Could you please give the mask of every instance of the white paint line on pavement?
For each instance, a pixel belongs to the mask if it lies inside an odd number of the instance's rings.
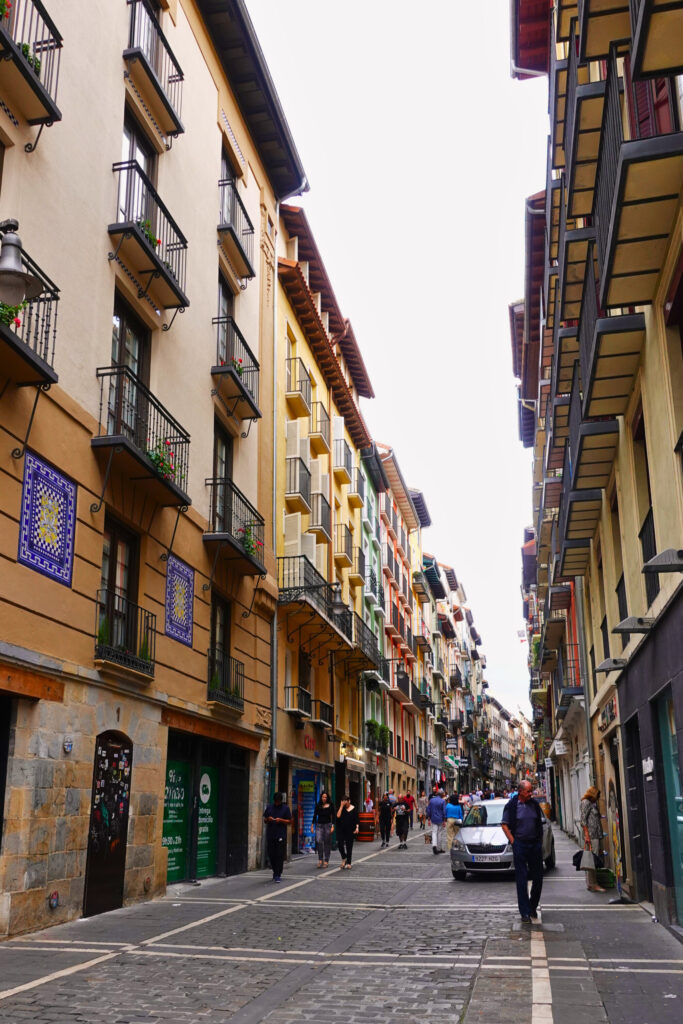
[[[594,967],[592,972],[611,973],[633,973],[678,975],[683,974],[683,970],[677,970],[669,968],[652,969],[648,968],[628,967],[616,967],[612,968],[602,967]]]
[[[539,1024],[543,1022],[552,1021],[552,1013],[551,1009],[552,997],[550,981],[550,975],[547,964],[547,956],[543,931],[533,930],[531,936],[530,943],[532,990],[532,1003],[531,1024]]]
[[[139,945],[146,946],[158,942],[173,935],[189,930],[230,914],[243,909],[245,905],[237,905],[190,923],[164,932],[142,941]]]
[[[321,957],[325,956],[324,952],[309,950],[275,949],[255,947],[209,946],[205,946],[194,944],[166,943],[155,943],[153,948],[167,948],[177,950],[188,949],[203,950],[228,954],[243,953],[262,953],[275,954],[283,956],[295,955],[308,957],[312,956]]]
[[[161,957],[165,958],[213,960],[258,963],[286,963],[292,965],[311,965],[315,963],[314,959],[300,958],[296,959],[282,955],[275,957],[260,957],[244,955],[220,954],[206,952],[193,954],[184,952],[180,953],[154,948],[137,949],[135,954],[151,957]]]
[[[275,897],[279,897],[288,892],[309,884],[315,880],[315,876],[314,876],[284,887],[285,888],[277,888],[266,894],[253,900],[254,904],[262,903]]]
[[[80,946],[66,946],[62,948],[55,948],[55,946],[27,945],[16,945],[7,943],[3,943],[0,947],[0,952],[5,950],[26,952],[33,951],[49,952],[53,954],[64,953],[62,954],[91,953],[100,954],[104,952],[127,952],[132,946],[117,950],[97,948],[88,948]]]
[[[14,996],[68,976],[75,974],[117,957],[121,955],[124,951],[123,949],[113,953],[109,953],[50,974],[7,990],[0,991],[0,1001],[10,998]]]
[[[25,936],[20,939],[11,940],[34,944],[35,943],[59,945],[69,945],[76,944],[83,941],[82,939],[66,939],[42,938],[39,934],[32,936]],[[105,947],[110,951],[115,947],[129,948],[132,944],[124,942],[117,942],[113,941],[109,942],[88,939],[88,945],[96,947]],[[93,950],[98,953],[101,950]]]
[[[613,957],[609,958],[589,958],[590,963],[627,964],[637,964],[641,963],[660,964],[683,964],[683,958],[635,958],[631,959],[618,957]],[[555,958],[558,959],[567,959],[565,958]]]

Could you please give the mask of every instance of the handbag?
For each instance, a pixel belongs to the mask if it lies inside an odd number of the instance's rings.
[[[583,849],[577,852],[571,860],[577,871],[596,870],[603,867],[603,859],[599,855],[595,855],[592,851]]]

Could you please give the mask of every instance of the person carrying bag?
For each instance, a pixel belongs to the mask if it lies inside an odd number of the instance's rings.
[[[580,808],[580,821],[584,838],[584,850],[580,851],[581,857],[577,869],[586,871],[586,885],[588,890],[594,892],[605,892],[606,890],[597,884],[597,869],[603,866],[602,859],[599,855],[603,832],[601,819],[598,803],[600,792],[596,787],[589,787],[582,798]]]

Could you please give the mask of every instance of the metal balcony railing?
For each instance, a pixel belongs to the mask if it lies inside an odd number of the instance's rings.
[[[351,564],[353,557],[353,537],[348,525],[342,523],[336,525],[335,534],[335,555],[341,555],[346,557]]]
[[[343,438],[334,440],[334,468],[345,470],[350,478],[352,478],[353,470],[353,457],[351,449],[347,442]]]
[[[353,468],[352,481],[350,487],[350,492],[359,496],[360,500],[365,502],[365,479],[359,467]]]
[[[367,598],[371,594],[378,602],[380,599],[380,586],[377,575],[372,568],[368,568],[365,579],[365,593]]]
[[[309,529],[324,532],[327,537],[331,539],[331,510],[329,502],[322,492],[314,492],[311,497],[311,512]]]
[[[243,203],[238,193],[236,182],[231,179],[221,179],[219,183],[219,230],[230,230],[242,251],[247,263],[251,269],[251,273],[245,276],[254,276],[253,266],[254,256],[254,228]]]
[[[25,61],[42,88],[52,102],[53,111],[38,119],[32,118],[30,123],[51,123],[54,116],[58,87],[60,63],[63,41],[60,34],[41,0],[13,0],[13,3],[5,2],[3,15],[0,21],[0,34],[9,37],[14,48],[14,53],[5,52],[1,55],[7,59],[14,58],[15,62],[21,60]]]
[[[380,662],[380,653],[377,639],[366,623],[365,624],[358,614],[353,612],[353,639],[355,644],[374,665],[378,666]]]
[[[287,604],[304,598],[323,616],[350,639],[352,635],[352,626],[346,615],[340,616],[333,613],[334,589],[321,575],[305,555],[278,557],[278,578],[279,594],[278,599],[281,604]]]
[[[129,49],[141,51],[178,119],[180,119],[182,112],[183,73],[160,26],[149,0],[128,0],[130,11]]]
[[[210,489],[209,533],[228,534],[242,546],[247,554],[262,562],[264,554],[264,519],[232,481],[224,478],[215,478],[204,481]]]
[[[302,687],[296,686],[285,687],[285,706],[287,710],[292,710],[298,712],[303,715],[310,717],[312,710],[312,700],[310,692]]]
[[[187,489],[190,436],[132,371],[126,366],[99,367],[95,373],[100,380],[99,436],[123,437],[139,452],[144,455],[160,477],[169,480],[183,490]],[[106,432],[102,434],[102,427],[106,422]]]
[[[286,459],[286,495],[290,496],[299,495],[310,508],[311,490],[311,475],[309,469],[301,458],[295,457],[291,457]]]
[[[642,525],[639,535],[642,553],[643,563],[647,562],[657,554],[653,512],[652,507],[650,507]],[[652,605],[660,590],[659,576],[654,573],[646,573],[645,578],[645,584],[648,607]]]
[[[231,316],[213,318],[212,323],[216,326],[217,334],[217,365],[232,368],[238,376],[240,384],[251,396],[257,406],[259,401],[259,365],[232,317]]]
[[[288,394],[300,394],[306,406],[310,409],[311,405],[311,380],[302,360],[298,357],[294,357],[286,360],[286,390]]]
[[[383,567],[385,567],[392,578],[395,579],[396,575],[396,565],[394,557],[393,550],[389,544],[384,544],[382,548],[382,559]]]
[[[103,589],[97,592],[95,628],[95,659],[117,664],[123,668],[153,677],[155,668],[156,615],[136,605],[118,590]]]
[[[36,356],[49,367],[53,367],[54,361],[59,293],[59,289],[40,269],[22,248],[21,255],[22,270],[35,276],[42,282],[42,291],[37,297],[15,307],[0,302],[0,329],[18,350],[24,349]]]
[[[331,704],[319,699],[314,699],[312,702],[312,717],[315,721],[320,722],[331,728],[333,724],[333,709]]]
[[[366,564],[364,551],[358,546],[354,546],[353,551],[352,564],[350,570],[350,574],[361,578],[365,581],[366,575]]]
[[[330,444],[330,420],[329,415],[323,403],[319,401],[312,402],[310,421],[310,434],[319,434],[323,439],[328,449]]]
[[[609,57],[605,93],[605,97],[597,167],[594,203],[594,211],[600,270],[602,276],[605,272],[608,253],[610,224],[613,198],[617,180],[620,148],[623,140],[621,105],[620,97],[621,89],[616,60],[616,55],[614,50]]]
[[[208,650],[208,679],[207,700],[218,702],[241,712],[244,710],[244,664],[229,656],[219,644]]]
[[[134,159],[115,163],[112,169],[118,176],[118,204],[116,221],[110,228],[132,227],[152,256],[183,292],[185,292],[187,241],[157,193],[148,176]]]
[[[582,297],[582,303],[579,324],[579,346],[581,377],[586,384],[590,382],[595,343],[595,328],[598,315],[597,284],[594,273],[593,244],[589,243]]]

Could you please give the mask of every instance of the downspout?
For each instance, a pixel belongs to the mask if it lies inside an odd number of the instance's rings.
[[[591,786],[595,785],[595,765],[590,710],[590,683],[588,675],[588,669],[585,646],[583,581],[582,577],[577,577],[574,582],[577,616],[577,632],[581,677],[584,681],[584,701],[587,735],[587,745],[589,761],[589,781]]]

